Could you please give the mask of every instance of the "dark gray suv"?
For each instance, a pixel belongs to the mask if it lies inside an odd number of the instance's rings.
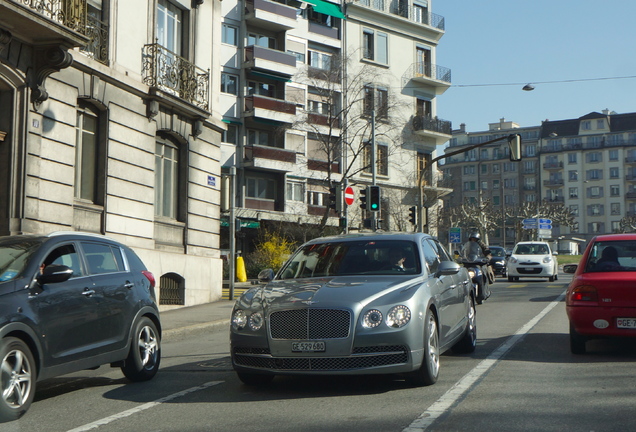
[[[154,292],[155,280],[139,258],[131,249],[107,237],[87,233],[67,232],[40,236],[28,235],[0,237],[0,422],[15,420],[25,413],[33,400],[37,381],[106,364],[121,368],[125,376],[132,381],[144,381],[153,378],[159,369],[161,329],[159,314]]]

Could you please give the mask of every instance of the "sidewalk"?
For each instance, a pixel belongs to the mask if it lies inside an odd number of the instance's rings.
[[[227,288],[223,288],[223,296],[221,300],[214,302],[192,306],[179,308],[160,312],[162,328],[162,340],[175,340],[190,334],[200,332],[209,332],[221,330],[229,330],[232,309],[236,300],[242,292],[252,286],[250,282],[244,283],[235,283],[234,300],[229,300],[229,293]]]

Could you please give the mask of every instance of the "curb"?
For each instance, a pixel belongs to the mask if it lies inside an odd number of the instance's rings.
[[[164,330],[162,332],[162,341],[173,341],[183,337],[183,336],[201,333],[217,332],[229,328],[230,320],[228,319],[224,319],[198,324],[172,329]]]

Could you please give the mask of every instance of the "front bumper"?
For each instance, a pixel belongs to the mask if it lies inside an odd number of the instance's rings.
[[[552,267],[550,266],[545,266],[529,265],[525,266],[522,264],[517,264],[513,265],[509,265],[507,268],[507,276],[512,277],[521,277],[525,278],[538,277],[544,278],[553,276]]]

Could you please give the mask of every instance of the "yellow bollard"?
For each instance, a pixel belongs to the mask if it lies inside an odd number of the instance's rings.
[[[246,270],[243,257],[239,256],[236,259],[236,276],[238,281],[241,282],[247,282],[247,277]]]

